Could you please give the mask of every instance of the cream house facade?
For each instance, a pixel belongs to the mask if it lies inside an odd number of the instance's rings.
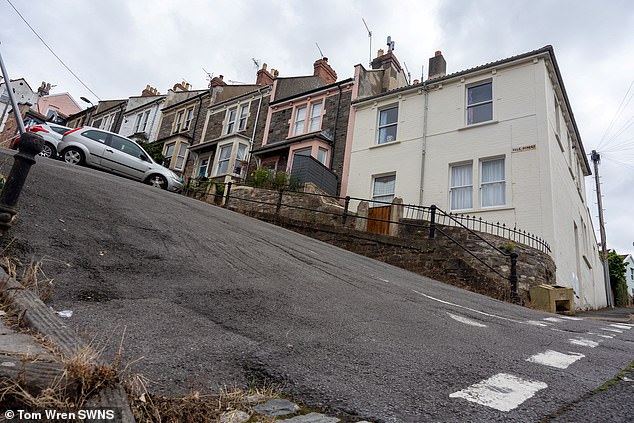
[[[498,222],[525,230],[546,240],[551,245],[551,254],[557,266],[556,279],[558,284],[574,288],[577,308],[599,308],[607,305],[604,279],[586,196],[584,179],[591,172],[552,48],[548,45],[542,49],[445,76],[445,61],[439,51],[430,61],[431,76],[427,81],[364,97],[357,95],[353,104],[354,119],[347,194],[354,197],[384,199],[401,197],[404,203],[426,205],[435,204],[443,210],[479,217],[490,222]]]

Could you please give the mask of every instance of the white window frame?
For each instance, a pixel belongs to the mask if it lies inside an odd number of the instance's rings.
[[[454,163],[449,165],[449,197],[448,202],[450,211],[464,210],[468,210],[473,208],[473,166],[473,162],[468,162]],[[471,183],[466,185],[454,185],[453,177],[453,173],[452,169],[460,167],[469,167],[471,171],[470,173],[471,177]],[[463,207],[457,208],[454,204],[452,193],[455,190],[463,190],[468,188],[470,189],[470,205],[467,207]]]
[[[176,113],[176,117],[175,119],[172,133],[176,133],[180,132],[182,128],[181,126],[183,123],[184,115],[185,111],[184,110],[180,110]]]
[[[229,143],[218,146],[218,151],[216,161],[215,172],[214,176],[221,176],[229,174],[230,165],[233,154],[233,143]],[[229,155],[225,158],[221,159],[223,150],[227,148],[229,149]],[[221,164],[226,162],[226,169],[221,173]]]
[[[293,111],[293,117],[290,132],[290,136],[297,136],[309,133],[318,132],[321,130],[324,112],[324,99],[304,103],[295,107]],[[305,111],[302,120],[297,120],[301,110]],[[317,107],[319,107],[319,114],[314,114]]]
[[[171,167],[171,163],[174,157],[174,153],[176,149],[176,142],[172,142],[172,143],[165,144],[164,149],[163,155],[164,157],[164,166],[168,167],[169,168]],[[170,149],[171,146],[172,148],[172,152],[168,156],[168,153]]]
[[[322,147],[318,147],[317,156],[317,160],[325,166],[327,167],[326,162],[327,164],[328,150]],[[322,159],[323,157],[323,161]]]
[[[480,183],[480,204],[481,208],[489,208],[502,207],[507,204],[506,185],[506,157],[492,157],[494,158],[481,159],[479,165],[479,169],[480,175],[479,179]],[[484,176],[484,172],[483,168],[486,163],[495,162],[502,161],[503,177],[502,179],[489,181],[483,181]],[[484,205],[485,196],[483,193],[486,186],[492,185],[497,184],[501,185],[502,203]]]
[[[249,113],[249,109],[250,103],[245,103],[247,104],[244,104],[239,107],[238,120],[237,130],[238,132],[242,131],[246,129]]]
[[[174,166],[174,170],[181,171],[183,170],[186,164],[187,155],[188,151],[189,144],[181,141],[178,146],[178,149],[175,149],[176,153],[175,161]],[[179,168],[179,160],[182,160]]]
[[[493,81],[489,79],[470,84],[466,86],[465,95],[465,121],[468,126],[480,124],[487,122],[490,122],[494,120],[494,105],[493,101],[494,97],[494,92]],[[485,85],[491,85],[491,95],[490,99],[473,103],[469,103],[469,91],[478,87],[484,86]],[[486,120],[478,121],[470,121],[469,112],[470,110],[490,103],[491,113],[491,118]]]
[[[395,197],[396,179],[396,173],[389,174],[373,175],[371,188],[372,190],[371,195],[372,199],[372,203],[371,207],[378,207],[387,206],[386,202],[387,203],[391,203]],[[393,179],[392,192],[388,193],[376,194],[376,185],[377,181],[383,179]],[[385,197],[391,197],[389,200]],[[375,203],[376,201],[380,201],[380,203]]]
[[[378,110],[377,121],[377,144],[384,144],[396,141],[398,132],[398,122],[399,104],[391,104],[391,105],[383,107]],[[381,114],[396,109],[396,118],[394,122],[389,122],[381,125]],[[396,131],[393,140],[388,140],[388,136],[386,135],[383,141],[381,134],[383,129],[391,128],[389,127],[395,127]]]
[[[145,132],[147,127],[148,119],[149,121],[150,110],[146,110],[143,116],[143,118],[141,132]]]
[[[190,107],[185,110],[182,131],[186,131],[186,130],[190,129],[190,126],[193,119],[194,107]]]
[[[134,133],[138,133],[140,128],[143,117],[143,113],[138,113],[140,114],[137,114],[135,123],[134,128]]]
[[[230,134],[235,132],[236,124],[238,117],[238,110],[237,106],[232,108],[228,109],[226,113],[226,119],[225,134]]]
[[[102,129],[107,131],[111,131],[115,120],[115,117],[116,113],[112,113],[103,117],[99,126],[99,129]]]

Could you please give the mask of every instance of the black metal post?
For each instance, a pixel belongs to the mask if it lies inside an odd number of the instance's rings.
[[[230,198],[232,182],[231,181],[225,184],[226,191],[226,195],[224,204],[223,208],[228,208]]]
[[[435,205],[431,205],[430,209],[431,209],[430,223],[429,234],[429,239],[434,239],[435,237],[435,226],[436,212],[437,208]]]
[[[279,192],[278,200],[277,202],[275,214],[275,222],[277,222],[279,218],[280,214],[280,210],[282,205],[283,189],[280,189]]]
[[[35,162],[35,156],[40,153],[44,145],[44,141],[42,137],[35,133],[26,132],[22,134],[18,145],[19,151],[14,157],[14,162],[4,186],[0,195],[0,230],[3,234],[10,229],[13,218],[17,213],[16,206],[21,192],[31,167]]]
[[[518,288],[517,263],[518,253],[514,252],[510,252],[510,257],[511,263],[510,274],[511,296],[513,303],[517,304],[521,304],[521,299],[519,295]]]
[[[345,203],[343,215],[343,225],[345,225],[347,220],[349,208],[350,198],[350,196],[346,196],[345,199]]]

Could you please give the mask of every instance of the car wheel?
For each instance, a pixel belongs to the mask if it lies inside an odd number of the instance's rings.
[[[82,151],[76,148],[71,147],[64,151],[63,157],[65,162],[71,164],[75,165],[79,165],[83,164],[85,159]]]
[[[56,156],[56,151],[55,147],[51,144],[49,143],[45,143],[40,153],[39,152],[39,156],[51,158]]]
[[[148,185],[164,189],[167,189],[167,182],[166,178],[161,175],[155,174],[150,176],[147,180]]]

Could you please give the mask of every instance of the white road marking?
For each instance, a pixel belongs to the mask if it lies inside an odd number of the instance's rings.
[[[583,318],[569,316],[563,315],[558,316],[562,319],[578,321],[581,320],[583,320]]]
[[[532,362],[560,369],[565,369],[576,361],[586,356],[582,354],[574,353],[566,354],[551,350],[544,351],[546,352],[536,354],[525,360],[531,362]]]
[[[627,330],[631,329],[631,326],[622,324],[610,324],[610,326],[615,328]]]
[[[450,394],[449,398],[460,398],[505,412],[512,410],[535,395],[539,390],[547,388],[547,384],[542,382],[537,381],[525,380],[513,375],[500,373],[460,391]]]
[[[543,320],[555,323],[563,321],[562,320],[562,319],[555,317],[546,317],[548,318],[544,318]]]
[[[540,322],[538,321],[531,320],[524,322],[527,324],[542,327],[548,327],[548,324],[546,323]]]
[[[470,308],[439,299],[425,294],[415,290],[411,290],[417,294],[438,302],[455,307],[464,309],[480,314],[499,319],[513,322],[523,324],[524,322],[504,317],[491,314]]]
[[[594,348],[598,346],[600,342],[598,342],[584,338],[577,338],[575,339],[569,339],[569,342],[574,345],[590,347],[590,348]]]
[[[601,330],[613,332],[618,333],[623,333],[623,331],[619,329],[609,328],[600,328]]]
[[[447,312],[448,315],[453,319],[459,322],[469,325],[477,327],[486,327],[488,326],[472,319],[462,316],[457,315]]]

